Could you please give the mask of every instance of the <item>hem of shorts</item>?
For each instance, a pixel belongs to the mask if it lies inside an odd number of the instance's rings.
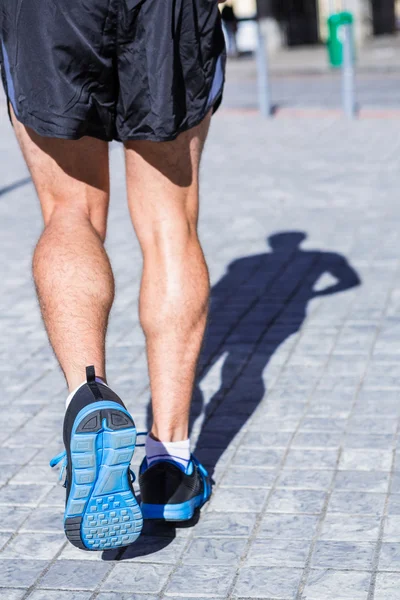
[[[116,138],[116,141],[123,143],[131,141],[142,141],[163,142],[174,141],[183,133],[199,125],[207,116],[211,110],[213,115],[217,112],[222,100],[223,91],[221,91],[215,99],[199,117],[190,121],[186,124],[178,129],[172,134],[168,136],[160,136],[137,134],[130,136],[124,136]]]
[[[66,134],[58,132],[50,131],[48,129],[44,130],[40,124],[41,120],[36,118],[35,116],[29,113],[21,114],[18,110],[18,114],[13,106],[13,112],[17,121],[32,130],[38,135],[45,138],[60,139],[76,141],[85,137],[91,137],[106,142],[114,141],[116,137],[104,135],[99,132],[91,131],[88,127],[88,130],[81,133],[76,133]],[[7,98],[8,107],[12,104],[9,98]],[[9,112],[11,124],[12,124],[11,116]]]
[[[47,130],[44,132],[39,124],[40,120],[29,114],[28,115],[14,112],[16,118],[20,123],[34,131],[38,135],[45,138],[62,139],[76,141],[85,137],[91,137],[106,142],[117,141],[123,143],[131,141],[141,141],[164,142],[173,141],[177,139],[179,135],[199,125],[206,117],[211,110],[214,115],[218,109],[222,100],[224,84],[222,85],[221,90],[210,105],[207,106],[206,110],[202,112],[200,116],[190,121],[183,126],[179,128],[172,134],[168,136],[162,136],[142,134],[136,134],[129,136],[108,136],[92,131],[89,129],[83,133],[69,134],[58,133]]]

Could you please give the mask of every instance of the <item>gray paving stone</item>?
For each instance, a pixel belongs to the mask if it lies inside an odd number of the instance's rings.
[[[194,535],[197,536],[217,537],[226,536],[230,537],[233,536],[249,536],[253,530],[256,522],[256,513],[246,513],[224,514],[217,512],[206,512],[202,517],[194,531]]]
[[[345,491],[339,491],[335,490],[331,496],[328,506],[328,512],[335,513],[377,515],[383,515],[386,497],[384,494],[380,494],[367,492]]]
[[[381,517],[335,514],[327,514],[324,521],[320,538],[322,540],[361,542],[374,542],[378,539]]]
[[[236,512],[239,510],[242,512],[260,512],[263,507],[269,491],[268,489],[256,488],[222,488],[221,486],[213,496],[210,503],[210,510],[228,512]]]
[[[367,390],[363,390],[358,397],[355,407],[356,410],[360,408],[365,416],[372,414],[375,415],[375,414],[389,416],[399,416],[400,410],[398,403],[398,395],[396,391],[391,391],[385,390],[384,394],[379,390],[375,391]],[[378,346],[379,340],[376,346]]]
[[[291,432],[281,431],[274,432],[272,431],[253,431],[252,433],[247,435],[243,441],[242,447],[274,448],[286,448],[291,438]]]
[[[298,513],[318,514],[322,511],[326,497],[325,493],[321,491],[278,489],[272,495],[268,503],[267,510],[269,512]]]
[[[344,418],[321,417],[307,416],[301,424],[300,431],[312,431],[316,433],[337,433],[342,434],[347,426],[348,421]]]
[[[382,493],[386,493],[389,485],[389,472],[369,471],[347,471],[343,470],[338,472],[335,479],[335,489],[337,490],[360,491]]]
[[[367,600],[371,577],[369,573],[353,571],[347,571],[347,572],[331,570],[311,570],[303,595],[304,600]]]
[[[338,449],[341,444],[342,434],[337,432],[319,432],[299,431],[295,436],[291,446],[292,448],[325,449],[323,448]]]
[[[302,569],[257,566],[259,567],[243,567],[240,572],[234,591],[235,595],[245,595],[249,598],[258,598],[271,597],[277,599],[294,600],[296,596],[302,573]]]
[[[33,510],[26,521],[23,523],[22,531],[39,532],[63,532],[63,511],[59,508],[41,507]]]
[[[400,473],[396,472],[394,472],[393,474],[392,472],[391,485],[391,493],[395,494],[399,494],[400,492]]]
[[[197,564],[233,565],[239,562],[247,544],[247,538],[194,538],[190,543],[182,558],[184,564],[188,564],[199,565]]]
[[[338,469],[345,470],[355,470],[378,471],[388,471],[391,469],[392,461],[392,452],[389,450],[385,450],[365,449],[361,450],[345,449],[342,454]]]
[[[380,571],[400,571],[400,542],[396,543],[383,543],[381,548],[378,567]]]
[[[35,484],[39,481],[45,484],[54,485],[55,483],[55,476],[53,471],[49,467],[49,465],[38,465],[34,463],[29,463],[24,467],[19,469],[17,473],[14,476],[11,481],[12,484]]]
[[[7,587],[11,586],[17,588],[25,588],[30,587],[45,568],[47,564],[47,561],[29,560],[19,560],[17,561],[4,559],[3,561],[0,557],[0,587]]]
[[[365,376],[363,384],[365,388],[398,389],[400,385],[399,375],[396,372],[396,367],[395,363],[389,363],[385,361],[381,362],[376,361],[371,364]]]
[[[400,573],[378,573],[377,575],[374,596],[374,600],[398,600],[399,595],[400,583]]]
[[[106,563],[90,563],[90,570],[85,563],[80,561],[64,560],[55,562],[41,579],[38,583],[38,588],[51,589],[56,590],[60,589],[71,590],[94,590],[106,576],[111,569],[111,565]]]
[[[2,485],[14,477],[18,473],[22,466],[14,464],[9,464],[7,465],[2,465],[0,471],[0,484]]]
[[[36,449],[37,450],[43,447],[43,445],[50,444],[54,439],[56,430],[44,431],[42,429],[30,428],[30,426],[25,426],[17,431],[4,442],[4,447],[8,447],[11,449],[18,450],[25,445]]]
[[[0,533],[0,552],[6,543],[7,543],[11,536],[11,533]]]
[[[181,557],[188,540],[184,537],[177,537],[170,539],[163,537],[159,537],[146,535],[142,535],[136,542],[127,548],[119,559],[124,562],[127,561],[156,563],[175,564]]]
[[[32,509],[20,506],[0,506],[0,531],[8,531],[12,532],[16,530],[28,517],[32,513]]]
[[[398,447],[397,446],[395,454],[394,471],[397,472],[395,473],[400,472],[400,452]],[[396,445],[398,446],[398,444]]]
[[[356,376],[354,375],[363,376],[367,363],[367,357],[362,355],[361,356],[353,355],[350,357],[346,354],[336,354],[330,356],[326,371],[328,375],[343,375]]]
[[[356,414],[349,419],[347,429],[351,433],[355,433],[364,434],[366,431],[370,434],[395,434],[397,424],[395,419],[379,416],[368,417]]]
[[[295,540],[311,540],[313,537],[318,524],[319,519],[317,516],[298,514],[272,514],[266,513],[262,519],[258,533],[258,537],[265,537],[274,539]]]
[[[385,521],[384,530],[384,536],[383,538],[385,542],[400,542],[400,515],[391,515],[386,517]]]
[[[250,437],[252,431],[261,432],[278,432],[291,433],[295,431],[299,425],[300,419],[299,417],[297,418],[290,416],[285,418],[276,418],[270,417],[267,419],[261,421],[260,419],[254,420],[250,423],[248,428]]]
[[[370,543],[340,542],[317,541],[312,558],[312,567],[317,568],[327,568],[337,570],[361,570],[368,571],[372,569],[372,565],[376,544],[371,542]]]
[[[255,467],[260,466],[270,469],[274,469],[278,467],[283,457],[284,451],[283,449],[271,449],[267,448],[263,449],[254,448],[241,448],[236,454],[233,460],[233,466],[243,466],[249,464]]]
[[[39,503],[39,507],[60,507],[62,511],[65,506],[65,489],[60,485],[56,485],[51,488],[49,492],[43,497]]]
[[[41,589],[34,591],[28,596],[29,600],[90,600],[91,594],[90,592],[72,591],[66,591],[60,590],[54,591]]]
[[[190,583],[188,580],[188,571],[186,566],[180,566],[172,575],[166,589],[166,595],[184,595],[189,593],[192,595],[204,594],[217,596],[226,596],[233,581],[235,570],[233,567],[219,566],[214,567],[210,565],[204,566],[199,565],[196,569],[191,571]]]
[[[306,490],[326,490],[330,485],[334,476],[334,471],[311,470],[309,471],[301,470],[283,469],[276,486],[277,488],[290,489],[290,488]]]
[[[130,592],[152,594],[160,592],[165,584],[169,575],[173,568],[168,565],[124,563],[116,565],[102,585],[101,591]]]
[[[389,496],[388,509],[388,513],[389,515],[393,515],[395,514],[400,515],[400,494],[393,494]]]
[[[17,505],[35,507],[39,502],[50,490],[50,486],[29,484],[29,485],[10,484],[0,490],[0,504],[10,505],[19,506]]]
[[[261,405],[254,415],[254,419],[260,418],[267,419],[271,417],[279,418],[288,416],[292,418],[296,416],[300,418],[303,414],[306,408],[306,402],[291,402],[290,397],[279,403],[268,403],[264,405]],[[276,377],[267,382],[271,388],[274,380],[279,376],[281,370],[281,366],[272,367],[270,362],[267,372],[267,376],[271,377],[271,375]],[[278,392],[279,388],[277,388]]]
[[[245,566],[258,566],[262,565],[266,567],[295,567],[304,568],[307,560],[311,544],[310,541],[277,540],[269,538],[270,539],[255,539],[252,543],[248,553],[244,562]]]
[[[85,561],[95,561],[99,562],[104,560],[105,561],[111,561],[116,559],[116,555],[119,554],[120,549],[111,551],[99,552],[90,552],[76,548],[69,543],[65,543],[65,545],[57,559],[62,561],[66,560]]]
[[[263,468],[235,467],[230,467],[221,480],[221,486],[226,487],[247,487],[252,488],[256,487],[270,488],[274,482],[276,478],[275,472]]]
[[[216,600],[217,597],[218,599],[221,597],[209,596],[200,596],[202,597],[196,596],[190,596],[191,600]],[[185,594],[173,596],[172,596],[168,594],[164,596],[162,596],[162,600],[167,600],[165,599],[172,600],[183,600],[181,599],[185,597]],[[138,595],[137,600],[144,600],[143,596],[139,597]],[[159,596],[157,600],[159,600]]]
[[[0,554],[0,558],[23,559],[51,560],[55,556],[65,543],[66,539],[64,533],[56,534],[38,533],[19,533],[7,546]]]
[[[343,445],[347,450],[352,449],[380,449],[391,450],[394,439],[394,434],[374,434],[372,433],[356,434],[352,432],[348,432],[344,438]]]
[[[22,600],[22,599],[26,594],[27,590],[21,589],[6,588],[0,587],[0,599],[3,600]]]
[[[298,449],[294,449],[289,451],[285,464],[285,467],[295,469],[321,469],[323,470],[335,468],[339,451],[328,449],[330,450]]]
[[[20,447],[18,452],[16,455],[15,449],[7,447],[0,447],[0,465],[15,465],[17,460],[17,464],[21,466],[21,467],[27,462],[35,456],[39,449],[27,446],[25,447]]]
[[[96,600],[160,600],[161,596],[157,594],[157,595],[152,594],[148,595],[139,594],[131,593],[123,594],[125,593],[102,592],[96,596]]]

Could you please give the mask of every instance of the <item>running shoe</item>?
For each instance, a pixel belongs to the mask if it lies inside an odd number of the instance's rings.
[[[161,460],[153,463],[149,468],[145,457],[140,468],[139,480],[141,495],[141,508],[144,519],[154,519],[168,521],[186,521],[192,519],[196,510],[201,508],[209,499],[211,495],[211,480],[206,470],[193,455],[186,470],[173,461]]]
[[[134,476],[129,468],[135,448],[137,434],[134,421],[121,400],[108,386],[96,379],[94,367],[86,368],[87,382],[80,387],[72,398],[65,415],[63,434],[65,451],[52,459],[50,467],[61,463],[60,480],[65,472],[66,502],[64,521],[64,527],[67,538],[76,547],[87,550],[105,550],[126,546],[134,542],[140,535],[143,523],[142,515],[134,494],[133,485]]]

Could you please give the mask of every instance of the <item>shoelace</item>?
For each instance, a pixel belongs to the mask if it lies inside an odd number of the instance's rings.
[[[49,463],[51,468],[54,468],[61,463],[61,466],[58,480],[63,487],[67,487],[67,482],[66,477],[64,478],[65,473],[68,461],[67,460],[67,456],[66,449],[52,458]],[[133,471],[129,469],[131,477],[132,482],[135,482],[136,477]],[[139,432],[136,437],[143,436],[147,436],[148,432]],[[136,447],[143,447],[146,445],[143,443],[141,444],[136,444]]]
[[[52,468],[56,467],[61,461],[61,466],[58,481],[64,486],[62,487],[66,487],[66,479],[63,480],[64,473],[67,466],[67,454],[65,450],[64,450],[51,459],[50,463],[50,467]]]

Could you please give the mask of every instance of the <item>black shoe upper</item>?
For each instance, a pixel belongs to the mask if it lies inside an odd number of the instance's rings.
[[[68,499],[72,477],[72,470],[70,450],[70,446],[71,436],[75,420],[80,411],[88,405],[98,402],[105,401],[112,401],[120,405],[125,408],[121,399],[107,386],[97,381],[96,380],[94,367],[86,367],[87,382],[79,388],[71,400],[65,414],[63,429],[63,439],[67,455],[66,482],[66,488],[67,492],[66,497]]]
[[[139,477],[142,504],[177,504],[185,502],[203,493],[204,489],[204,480],[198,469],[197,465],[193,463],[193,470],[191,474],[184,473],[179,467],[170,462],[163,461],[155,464],[142,472]]]
[[[94,371],[89,366],[87,369],[87,383],[81,386],[75,394],[70,402],[65,414],[63,432],[63,439],[65,447],[68,451],[72,431],[75,420],[80,411],[86,406],[92,403],[103,401],[113,401],[125,408],[121,399],[107,386],[96,381]]]

